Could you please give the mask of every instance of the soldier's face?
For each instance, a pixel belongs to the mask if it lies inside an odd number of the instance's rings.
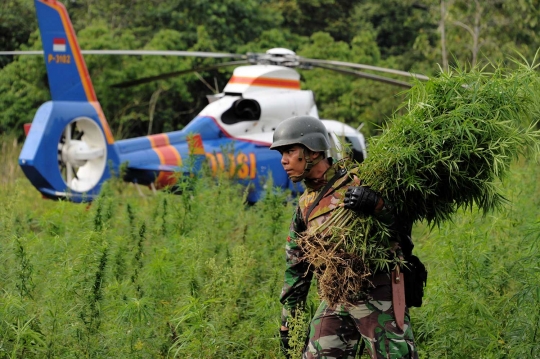
[[[294,145],[289,147],[285,147],[281,152],[280,150],[282,156],[281,163],[289,178],[293,178],[297,176],[301,176],[303,174],[305,167],[305,160],[304,149],[302,146]]]

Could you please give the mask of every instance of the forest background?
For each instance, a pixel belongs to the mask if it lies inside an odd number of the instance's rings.
[[[243,206],[243,190],[223,178],[216,180],[205,177],[194,179],[189,197],[161,193],[140,197],[131,187],[113,180],[105,186],[99,199],[88,207],[72,203],[41,200],[16,165],[23,133],[22,123],[30,122],[38,106],[49,98],[44,63],[40,56],[0,57],[0,344],[0,358],[151,358],[168,357],[195,358],[281,358],[278,336],[280,306],[278,299],[283,278],[285,238],[293,204],[285,201],[286,193],[269,192],[263,201],[251,207]],[[441,69],[505,63],[518,51],[530,60],[540,45],[538,38],[539,1],[400,1],[394,0],[360,1],[243,1],[73,0],[65,2],[84,49],[157,49],[238,52],[264,51],[272,47],[287,47],[306,57],[348,61],[395,68],[435,76]],[[540,213],[540,170],[536,161],[525,158],[514,164],[500,190],[510,202],[498,212],[483,216],[474,209],[460,213],[436,229],[419,222],[414,228],[415,252],[424,260],[430,273],[423,307],[410,309],[421,358],[537,358],[540,351]],[[224,88],[232,69],[200,73],[212,90],[194,74],[126,89],[110,88],[114,83],[213,62],[205,59],[87,56],[87,63],[99,98],[117,139],[180,129],[205,105],[205,95]],[[303,88],[315,91],[321,116],[363,126],[369,141],[405,97],[395,87],[318,70],[301,71]],[[32,0],[10,0],[0,3],[0,49],[41,49]],[[319,302],[313,289],[307,309],[312,312]],[[299,339],[303,334],[300,324],[295,333]]]
[[[540,46],[539,31],[540,6],[538,0],[362,0],[227,0],[221,1],[145,0],[71,0],[65,2],[83,49],[145,49],[228,52],[232,53],[263,52],[274,47],[288,48],[305,57],[346,61],[393,68],[433,76],[443,69],[505,62],[518,51],[529,60]],[[188,75],[128,88],[114,88],[110,86],[129,80],[216,63],[214,59],[86,55],[86,60],[97,94],[116,139],[182,129],[207,103],[206,95],[222,90],[231,75],[233,67]],[[302,88],[314,90],[321,117],[343,121],[354,126],[364,122],[366,135],[376,134],[380,124],[386,121],[403,98],[402,89],[320,69],[302,71]],[[0,133],[14,133],[21,139],[23,135],[23,123],[30,122],[38,106],[50,98],[43,58],[39,56],[1,56],[0,61]],[[7,0],[0,3],[0,50],[42,49],[32,0]]]

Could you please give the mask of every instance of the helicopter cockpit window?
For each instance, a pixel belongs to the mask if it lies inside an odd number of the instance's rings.
[[[240,122],[247,121],[255,121],[260,119],[261,113],[261,109],[259,104],[257,101],[250,99],[237,99],[228,110],[223,113],[221,118],[223,123],[230,125]]]
[[[364,157],[361,144],[358,138],[353,136],[344,136],[345,141],[349,146],[350,151],[352,151],[352,153],[353,159],[359,163],[363,162],[364,158]]]

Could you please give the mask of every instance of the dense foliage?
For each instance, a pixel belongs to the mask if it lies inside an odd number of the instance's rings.
[[[231,0],[217,2],[207,1],[78,0],[65,2],[79,37],[82,49],[151,49],[237,52],[264,51],[273,47],[288,47],[302,56],[356,62],[434,75],[442,68],[458,64],[481,64],[503,61],[506,54],[517,50],[530,59],[540,44],[538,38],[538,1],[392,0],[373,0],[358,2],[347,0]],[[125,89],[118,89],[110,86],[119,82],[216,62],[210,59],[180,58],[85,56],[99,98],[116,137],[120,138],[181,129],[206,105],[206,95],[223,89],[233,68],[201,73],[204,83],[194,74]],[[402,99],[399,89],[389,85],[318,70],[302,70],[303,87],[315,91],[321,117],[339,119],[355,126],[364,122],[366,134],[373,134],[392,114]],[[22,124],[31,121],[38,106],[49,98],[45,70],[42,57],[0,57],[0,133],[13,133],[22,138]],[[41,49],[32,0],[10,0],[0,3],[0,50]]]
[[[370,148],[370,154],[361,166],[360,176],[365,183],[392,200],[400,215],[412,221],[425,220],[438,224],[451,218],[458,208],[476,206],[487,213],[501,205],[504,199],[498,190],[497,179],[501,180],[506,176],[511,164],[524,153],[540,153],[540,132],[536,128],[540,109],[538,105],[538,91],[540,87],[540,79],[532,68],[523,68],[509,73],[499,68],[494,73],[484,72],[474,69],[468,72],[444,73],[439,77],[413,87],[405,104],[407,111],[405,115],[394,118],[391,124],[376,140]]]
[[[144,358],[167,357],[190,358],[270,358],[279,356],[274,331],[279,323],[279,291],[282,279],[283,234],[292,208],[283,205],[285,197],[279,194],[271,195],[253,207],[244,207],[241,189],[225,180],[195,179],[191,192],[181,196],[164,193],[143,198],[122,183],[111,182],[98,200],[88,207],[65,202],[40,201],[34,208],[36,194],[18,172],[12,174],[20,179],[1,186],[0,258],[0,358],[60,358],[77,357]]]
[[[122,183],[111,182],[92,206],[42,200],[15,164],[20,146],[11,138],[2,137],[1,164],[5,169],[0,192],[0,358],[113,358],[281,358],[277,336],[280,313],[279,294],[283,280],[285,238],[293,208],[280,193],[269,193],[265,200],[250,208],[242,204],[242,190],[225,180],[197,179],[192,191],[180,196],[162,193],[140,197],[134,189]],[[475,209],[459,213],[433,231],[421,222],[414,229],[415,251],[427,265],[430,273],[423,307],[410,310],[421,358],[533,358],[539,350],[538,329],[540,322],[540,273],[537,266],[540,260],[539,171],[537,163],[524,160],[515,164],[502,191],[511,202],[500,211],[483,216]],[[305,332],[300,319],[295,329],[297,351]],[[312,289],[309,307],[312,311],[319,301]]]

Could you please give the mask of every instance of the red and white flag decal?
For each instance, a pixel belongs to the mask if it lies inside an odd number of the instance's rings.
[[[56,52],[65,52],[66,50],[66,42],[65,38],[54,38],[53,41],[53,51]]]

